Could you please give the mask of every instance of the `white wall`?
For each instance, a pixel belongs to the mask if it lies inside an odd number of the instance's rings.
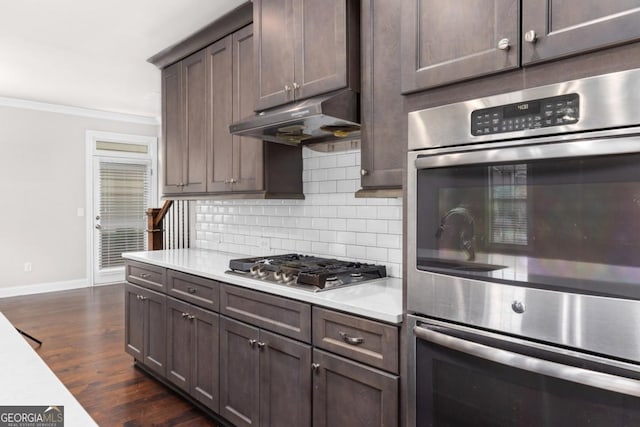
[[[158,125],[142,124],[62,113],[4,106],[0,104],[0,231],[0,297],[48,290],[87,286],[86,229],[86,217],[78,217],[78,208],[85,208],[85,146],[86,130],[92,130],[152,136],[158,136]],[[24,272],[24,262],[32,262],[32,272]]]
[[[389,276],[401,277],[402,252],[402,200],[398,198],[355,198],[354,193],[360,186],[360,151],[356,150],[334,153],[319,153],[304,147],[303,152],[304,169],[303,178],[305,200],[270,200],[264,201],[248,200],[198,201],[196,208],[196,247],[256,255],[294,252],[377,263],[386,265]]]

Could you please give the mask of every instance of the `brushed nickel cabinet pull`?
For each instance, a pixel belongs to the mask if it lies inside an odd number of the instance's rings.
[[[197,289],[192,287],[188,287],[187,289],[188,293],[193,294],[195,294],[197,291]]]
[[[151,275],[148,273],[141,273],[140,276],[142,279],[146,279],[150,277]]]
[[[340,335],[345,342],[351,345],[359,345],[363,343],[364,342],[364,338],[358,337],[352,337],[347,334],[344,332],[339,332]]]
[[[530,30],[525,33],[525,41],[529,42],[530,43],[536,43],[538,39],[538,36],[535,30]]]
[[[250,339],[248,340],[250,347],[254,348],[257,342],[257,340],[253,339]]]
[[[266,345],[264,342],[259,342],[257,343],[259,350],[264,350],[264,349]]]
[[[511,48],[510,41],[508,38],[502,38],[504,39],[500,39],[498,43],[498,49],[507,51],[508,50]]]
[[[318,372],[320,367],[320,364],[316,363],[312,363],[311,367],[314,372]]]

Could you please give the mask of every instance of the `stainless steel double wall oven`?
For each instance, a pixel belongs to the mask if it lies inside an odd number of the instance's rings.
[[[413,112],[409,115],[407,300],[409,333],[409,424],[421,426],[565,426],[573,425],[608,426],[640,425],[640,70],[631,70]]]

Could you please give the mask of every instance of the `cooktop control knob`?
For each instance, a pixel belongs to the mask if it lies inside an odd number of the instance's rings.
[[[285,272],[283,273],[282,274],[282,280],[286,283],[294,282],[296,280],[297,276],[294,274],[290,272]]]
[[[264,278],[268,276],[269,275],[269,271],[265,268],[263,267],[259,267],[257,270],[257,276],[260,278]]]

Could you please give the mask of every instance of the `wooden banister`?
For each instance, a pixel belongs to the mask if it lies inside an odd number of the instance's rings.
[[[150,251],[163,249],[163,221],[165,216],[173,204],[173,200],[165,200],[164,205],[160,208],[151,208],[147,209],[147,222],[148,244],[148,250]]]

